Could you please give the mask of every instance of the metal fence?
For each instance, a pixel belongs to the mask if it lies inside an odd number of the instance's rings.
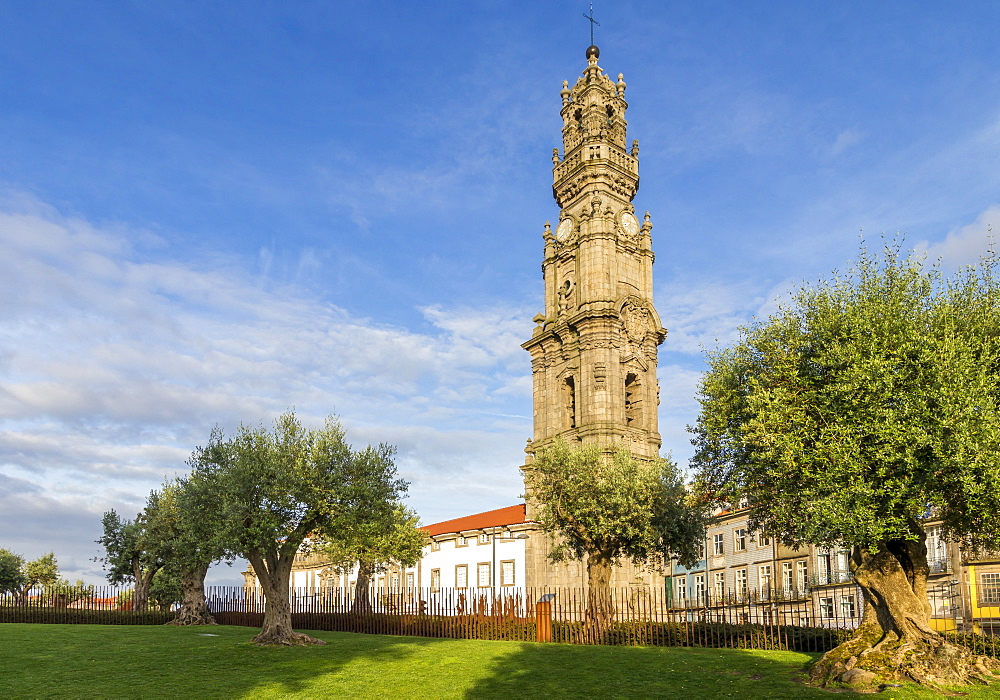
[[[598,593],[582,588],[398,588],[372,588],[364,600],[356,600],[351,589],[290,589],[289,598],[294,628],[448,638],[531,641],[543,639],[566,643],[591,644],[723,647],[825,651],[846,638],[861,620],[860,594],[853,584],[807,590],[774,590],[713,596],[703,594],[678,600],[664,588],[635,586]],[[176,604],[151,601],[146,611],[131,610],[131,591],[125,587],[87,587],[84,591],[31,591],[26,599],[0,595],[0,622],[120,624],[162,624],[172,619]],[[259,589],[235,587],[207,587],[206,598],[219,623],[257,627],[263,624],[265,600]]]
[[[0,622],[108,624],[130,625],[143,624],[164,624],[174,617],[172,601],[160,604],[156,601],[151,601],[146,610],[136,611],[132,609],[132,588],[112,586],[71,586],[63,587],[31,589],[26,596],[0,595]]]
[[[840,597],[790,595],[785,591],[674,600],[664,588],[630,587],[599,593],[582,588],[513,588],[494,592],[493,588],[439,589],[418,588],[372,589],[365,600],[355,601],[352,589],[292,589],[289,600],[295,628],[436,637],[537,641],[549,629],[552,642],[624,645],[700,646],[825,651],[846,638],[860,621],[860,607],[843,604],[850,594],[839,593]],[[258,589],[209,588],[207,592],[210,607],[220,623],[253,626],[262,625],[265,599]],[[537,605],[544,598],[548,598],[546,606]]]

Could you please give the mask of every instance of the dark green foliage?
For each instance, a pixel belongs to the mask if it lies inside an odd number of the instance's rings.
[[[192,506],[202,512],[228,553],[254,560],[293,556],[307,535],[335,539],[342,533],[376,520],[390,517],[407,484],[396,477],[392,460],[393,448],[383,445],[354,452],[345,440],[343,428],[332,417],[321,430],[306,430],[291,412],[276,420],[274,431],[242,425],[235,436],[227,439],[219,430],[213,431],[208,446],[196,449],[191,459],[192,479],[202,485],[192,496]]]
[[[850,543],[876,552],[890,539],[914,539],[912,524],[933,506],[950,534],[975,544],[1000,545],[1000,291],[992,260],[947,279],[915,258],[902,258],[897,249],[888,249],[880,261],[865,254],[849,273],[798,291],[790,305],[768,319],[744,328],[738,345],[709,355],[710,370],[700,386],[701,413],[694,429],[695,459],[706,491],[732,504],[746,497],[751,505],[751,525],[775,534],[787,545]]]
[[[26,580],[23,570],[24,561],[22,557],[9,551],[4,549],[0,549],[0,595],[7,593],[17,594],[23,587]]]
[[[170,610],[172,605],[181,602],[183,595],[180,584],[181,571],[177,563],[169,562],[155,574],[150,585],[149,596],[149,602],[156,606],[158,610],[165,612]]]
[[[387,564],[394,563],[404,567],[414,566],[419,560],[428,537],[425,531],[418,528],[419,518],[416,513],[398,503],[395,508],[383,512],[383,520],[356,523],[353,528],[340,530],[332,538],[318,540],[314,547],[328,557],[333,564],[343,570],[349,570],[359,563],[372,574],[385,570]]]
[[[44,586],[44,593],[47,599],[53,603],[57,602],[61,605],[67,605],[81,599],[88,599],[93,597],[95,589],[94,585],[89,585],[78,579],[75,583],[63,578],[57,580]]]
[[[948,641],[965,647],[970,649],[977,654],[988,656],[995,658],[1000,659],[1000,636],[987,636],[982,634],[974,633],[944,632],[943,635]]]
[[[190,461],[192,469],[190,481],[200,486],[192,491],[187,511],[201,513],[227,554],[248,558],[266,597],[264,625],[255,641],[260,644],[317,643],[315,639],[292,633],[288,591],[291,565],[308,537],[312,541],[335,542],[392,520],[408,484],[397,477],[391,445],[352,450],[339,423],[331,417],[321,429],[306,429],[291,411],[276,419],[273,430],[243,426],[230,439],[215,429],[207,446],[196,449]]]
[[[703,536],[705,522],[701,512],[691,503],[676,465],[668,459],[641,460],[622,446],[609,455],[596,445],[572,448],[560,439],[549,449],[539,452],[524,470],[527,495],[537,507],[538,518],[546,531],[556,536],[551,556],[556,561],[598,556],[613,564],[624,558],[638,564],[661,561],[667,552],[677,555],[682,562],[693,563],[697,558],[698,546]]]
[[[154,492],[143,511],[136,516],[135,520],[124,520],[113,510],[105,513],[102,519],[104,534],[97,542],[105,547],[105,556],[99,559],[106,569],[108,581],[113,584],[134,583],[133,604],[136,610],[146,610],[149,589],[153,578],[166,562],[166,553],[162,546],[162,539],[156,534],[161,528],[160,522],[164,514],[159,508],[159,496]]]

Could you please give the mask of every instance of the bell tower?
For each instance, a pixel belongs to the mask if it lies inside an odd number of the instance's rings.
[[[632,203],[638,189],[638,141],[627,148],[625,82],[620,73],[616,83],[598,67],[599,49],[592,45],[586,51],[587,66],[572,88],[564,80],[561,96],[563,150],[553,149],[553,195],[561,211],[554,231],[547,221],[543,234],[544,311],[536,316],[532,338],[521,346],[531,354],[534,404],[534,435],[527,447],[528,458],[560,436],[569,444],[598,444],[608,448],[622,441],[639,457],[656,458],[661,444],[658,426],[657,348],[667,336],[652,303],[652,255],[649,213],[639,222]]]

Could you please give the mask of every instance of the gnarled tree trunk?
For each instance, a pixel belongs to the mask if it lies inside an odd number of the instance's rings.
[[[372,613],[372,606],[370,596],[370,583],[374,573],[375,565],[371,562],[361,561],[359,564],[358,576],[355,584],[354,599],[352,603],[351,612],[355,614]]]
[[[825,686],[838,681],[849,685],[866,686],[895,681],[912,681],[934,687],[1000,680],[993,672],[1000,671],[1000,662],[949,642],[930,627],[931,610],[926,594],[928,569],[923,528],[915,521],[912,525],[919,540],[887,540],[877,552],[855,547],[851,560],[852,573],[864,596],[864,613],[862,622],[852,638],[825,654],[810,671],[813,681]]]
[[[191,567],[185,567],[181,578],[182,604],[176,614],[174,619],[166,624],[179,626],[188,625],[213,625],[217,624],[209,609],[204,592],[204,582],[209,566],[205,564]]]
[[[141,564],[135,563],[133,567],[134,588],[132,598],[132,610],[142,612],[147,611],[149,591],[153,578],[159,569],[151,567],[145,570],[142,569]]]
[[[586,643],[600,643],[610,629],[614,612],[614,608],[610,590],[610,581],[612,570],[612,564],[610,558],[599,552],[593,552],[588,555],[587,562],[588,584],[584,634]]]
[[[260,556],[250,555],[249,559],[261,585],[265,597],[264,618],[261,632],[251,640],[258,645],[283,645],[292,646],[314,644],[326,644],[326,642],[301,633],[294,632],[292,626],[291,609],[289,601],[289,581],[293,557],[280,557],[275,560],[270,560],[266,563]]]

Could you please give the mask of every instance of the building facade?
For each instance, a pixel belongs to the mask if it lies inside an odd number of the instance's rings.
[[[848,549],[810,546],[796,550],[748,530],[748,510],[740,508],[718,512],[706,532],[702,559],[690,568],[674,564],[668,584],[675,607],[685,616],[719,620],[854,628],[863,615],[863,597],[850,572]],[[939,631],[968,631],[1000,634],[1000,552],[965,552],[958,544],[945,539],[939,523],[929,520],[926,526],[929,573],[928,590],[932,626]]]
[[[561,93],[563,151],[553,150],[553,194],[561,211],[554,232],[547,221],[543,234],[544,311],[536,315],[533,336],[522,345],[532,356],[534,434],[526,449],[529,467],[531,456],[560,437],[570,444],[597,444],[607,447],[624,441],[638,457],[653,458],[659,455],[657,349],[667,334],[652,303],[651,221],[647,211],[640,224],[632,202],[638,190],[638,140],[627,149],[625,83],[620,73],[616,83],[598,67],[599,50],[593,45],[586,52],[588,66],[572,88],[564,81]]]

